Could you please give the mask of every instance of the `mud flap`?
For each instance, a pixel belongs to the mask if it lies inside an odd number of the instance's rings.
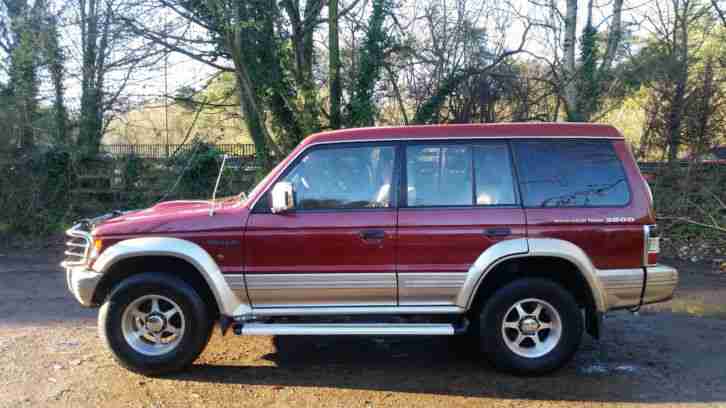
[[[587,333],[591,335],[594,339],[600,339],[602,322],[603,322],[603,313],[592,308],[586,308],[585,313],[585,326]]]

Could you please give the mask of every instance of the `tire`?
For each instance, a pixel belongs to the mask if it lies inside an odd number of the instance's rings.
[[[208,308],[197,292],[186,282],[169,274],[159,273],[142,273],[123,280],[112,292],[100,308],[98,319],[98,325],[100,336],[112,353],[116,361],[131,371],[148,376],[155,376],[182,370],[193,362],[203,350],[208,342],[213,328],[213,322],[209,317]],[[153,309],[155,301],[158,308]]]
[[[578,348],[583,334],[584,326],[580,309],[573,296],[561,286],[549,280],[537,278],[527,278],[515,281],[496,291],[493,295],[483,306],[479,317],[480,349],[491,364],[498,369],[517,375],[540,375],[551,372],[561,367],[571,359]],[[520,317],[520,310],[525,313]]]

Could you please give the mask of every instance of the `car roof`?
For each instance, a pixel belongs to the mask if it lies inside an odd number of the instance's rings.
[[[394,140],[480,138],[546,138],[623,139],[622,135],[614,126],[602,124],[578,123],[553,123],[529,122],[527,123],[466,124],[426,125],[358,128],[344,129],[314,134],[305,139],[304,144],[310,144],[355,141]]]

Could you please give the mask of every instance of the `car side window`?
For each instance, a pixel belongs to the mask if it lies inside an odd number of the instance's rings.
[[[292,183],[295,193],[295,207],[299,209],[345,209],[368,208],[387,208],[391,206],[392,183],[395,155],[395,146],[357,146],[355,147],[339,147],[315,149],[306,154],[282,180]]]
[[[578,207],[621,206],[629,203],[630,195],[625,173],[610,141],[558,141],[546,140],[544,141],[519,141],[513,143],[524,204],[528,207]]]
[[[431,206],[462,206],[513,205],[517,203],[513,173],[507,142],[483,142],[470,145],[452,144],[413,145],[406,148],[406,192],[408,207]]]
[[[473,183],[471,147],[462,145],[435,145],[415,145],[406,147],[406,174],[407,180],[406,193],[408,206],[471,206],[473,202]]]
[[[515,190],[515,186],[509,150],[507,144],[503,142],[495,142],[475,146],[473,155],[474,159],[474,165],[476,192],[475,197],[477,205],[512,205],[517,204]]]

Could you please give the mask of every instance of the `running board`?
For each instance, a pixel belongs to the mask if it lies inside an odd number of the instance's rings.
[[[235,323],[233,332],[238,335],[326,335],[425,335],[434,336],[439,335],[448,336],[462,333],[466,330],[467,322],[458,325],[450,324],[413,323],[407,324],[369,323],[364,324],[354,323],[339,324],[335,323],[326,324],[260,323]]]

